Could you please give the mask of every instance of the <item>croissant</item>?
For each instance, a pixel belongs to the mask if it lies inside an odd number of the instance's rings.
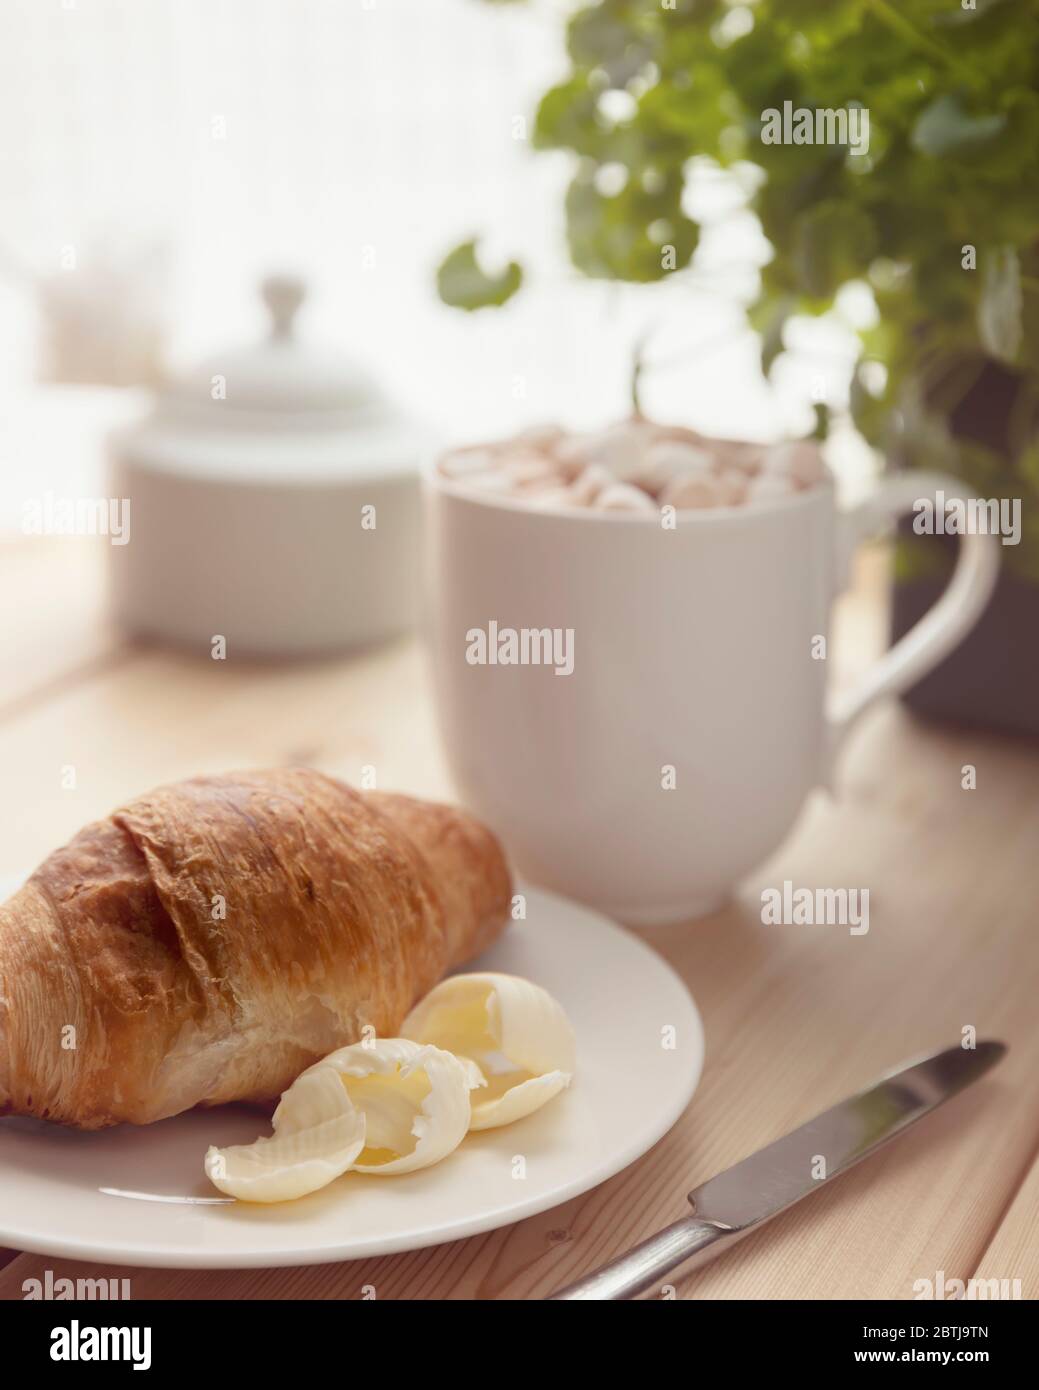
[[[393,1036],[411,1007],[451,968],[480,952],[500,933],[509,915],[511,880],[500,846],[492,833],[463,812],[399,795],[356,791],[314,770],[289,768],[196,778],[154,790],[85,829],[48,859],[0,910],[0,1113],[31,1115],[90,1130],[122,1122],[147,1124],[200,1104],[274,1099],[312,1062],[366,1035]]]

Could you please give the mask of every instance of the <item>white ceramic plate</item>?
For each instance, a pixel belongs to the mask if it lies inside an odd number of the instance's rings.
[[[202,1173],[206,1147],[245,1142],[270,1131],[263,1115],[240,1105],[195,1111],[143,1128],[124,1126],[87,1134],[20,1117],[0,1120],[0,1246],[64,1257],[160,1267],[236,1267],[308,1264],[387,1254],[471,1236],[539,1213],[588,1190],[629,1165],[670,1129],[695,1092],[705,1051],[699,1014],[683,983],[651,948],[604,917],[555,896],[530,890],[527,921],[518,923],[471,968],[501,970],[539,982],[562,1002],[577,1032],[578,1068],[574,1084],[541,1111],[511,1126],[472,1134],[443,1162],[418,1173],[382,1178],[349,1173],[315,1194],[277,1207],[223,1202]],[[674,1028],[674,1048],[662,1045],[665,1028]]]

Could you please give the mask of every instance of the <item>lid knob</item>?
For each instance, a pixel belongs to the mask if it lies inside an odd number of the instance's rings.
[[[261,292],[271,317],[271,338],[278,340],[290,337],[295,316],[305,296],[306,290],[304,282],[299,277],[278,274],[269,276],[262,281]]]

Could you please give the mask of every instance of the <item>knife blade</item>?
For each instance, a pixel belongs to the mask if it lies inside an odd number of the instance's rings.
[[[687,1196],[694,1212],[616,1260],[552,1296],[553,1300],[614,1300],[636,1296],[680,1264],[701,1265],[750,1232],[840,1175],[988,1072],[1007,1053],[1006,1045],[997,1041],[981,1041],[972,1050],[957,1046],[902,1064],[868,1088],[858,1092],[691,1191]]]

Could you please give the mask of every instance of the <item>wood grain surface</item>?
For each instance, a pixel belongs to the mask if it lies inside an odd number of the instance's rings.
[[[1039,929],[1039,746],[916,723],[892,703],[868,718],[847,746],[832,796],[817,794],[783,849],[744,885],[736,901],[707,920],[642,933],[686,979],[704,1015],[708,1059],[699,1092],[678,1124],[646,1157],[595,1190],[542,1216],[463,1242],[383,1259],[307,1268],[215,1272],[115,1269],[23,1254],[0,1262],[0,1298],[21,1299],[23,1281],[42,1273],[128,1276],[135,1299],[358,1298],[367,1284],[383,1299],[540,1298],[681,1215],[687,1190],[914,1053],[957,1042],[966,1026],[1009,1042],[1010,1054],[996,1072],[885,1150],[700,1273],[672,1279],[677,1298],[911,1298],[918,1279],[1019,1278],[1024,1298],[1039,1296]],[[242,765],[306,761],[349,779],[374,763],[381,785],[443,798],[452,792],[438,744],[424,657],[418,644],[403,641],[348,659],[294,666],[241,664],[123,642],[103,621],[102,544],[63,538],[0,545],[0,586],[6,597],[0,647],[0,758],[4,767],[0,875],[29,868],[88,820],[157,781]],[[840,927],[762,926],[759,890],[788,878],[797,884],[852,884],[870,889],[870,932],[856,938]],[[885,556],[865,551],[854,588],[838,605],[833,659],[840,680],[849,680],[883,642]],[[977,767],[977,790],[961,789],[961,768]],[[63,787],[62,769],[75,768],[75,789]]]

